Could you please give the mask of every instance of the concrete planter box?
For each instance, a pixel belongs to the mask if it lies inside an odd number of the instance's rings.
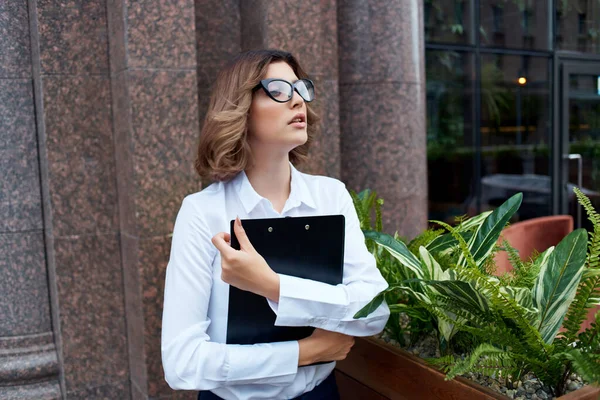
[[[461,377],[448,381],[444,380],[444,373],[430,366],[423,360],[401,349],[372,338],[356,338],[356,343],[346,360],[337,363],[336,376],[340,390],[342,400],[361,400],[365,399],[374,400],[396,399],[405,400],[420,399],[437,400],[460,399],[476,400],[509,399],[508,397]],[[588,386],[557,399],[563,400],[600,400],[600,388]]]

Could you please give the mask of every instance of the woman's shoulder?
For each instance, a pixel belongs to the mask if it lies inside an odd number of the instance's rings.
[[[334,189],[339,190],[345,189],[345,185],[343,182],[336,178],[324,175],[310,174],[298,171],[307,185],[311,189],[317,188],[321,190],[330,190]]]
[[[194,216],[209,220],[212,213],[224,204],[224,182],[215,182],[199,191],[188,194],[183,198],[180,211],[190,216]]]
[[[213,201],[217,201],[224,194],[224,190],[225,182],[214,182],[208,186],[196,192],[187,194],[184,198],[184,202],[196,203],[200,202]]]
[[[350,196],[345,184],[338,179],[330,176],[301,173],[302,180],[305,184],[305,189],[308,197],[318,209],[325,213],[338,213],[340,209],[344,208],[346,203],[348,203]]]
[[[345,183],[336,178],[324,175],[311,174],[300,172],[302,179],[304,182],[309,193],[316,197],[317,202],[324,201],[328,202],[334,199],[338,199],[346,196],[348,192]]]

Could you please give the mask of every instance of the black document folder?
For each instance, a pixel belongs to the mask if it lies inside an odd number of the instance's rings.
[[[324,282],[333,285],[342,283],[343,271],[345,228],[345,220],[343,215],[328,215],[324,216],[296,217],[242,220],[243,228],[256,251],[263,256],[271,268],[277,273]],[[310,336],[315,328],[309,327],[283,327],[274,325],[276,316],[264,297],[230,286],[228,315],[227,344],[250,344],[297,340]],[[240,249],[233,227],[234,221],[231,221],[231,246],[236,249]]]

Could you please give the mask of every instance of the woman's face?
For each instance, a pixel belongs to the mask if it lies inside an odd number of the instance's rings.
[[[279,103],[270,98],[262,88],[254,93],[248,117],[248,138],[250,145],[255,150],[258,146],[262,149],[284,154],[288,153],[296,147],[304,144],[307,140],[307,122],[292,122],[300,113],[303,121],[307,121],[307,110],[305,102],[298,93],[294,90],[292,99],[285,103]],[[286,62],[276,62],[269,65],[266,75],[263,79],[280,78],[292,83],[296,82],[298,78],[291,67]]]

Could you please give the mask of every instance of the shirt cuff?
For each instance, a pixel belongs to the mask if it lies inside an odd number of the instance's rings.
[[[336,286],[316,281],[280,274],[280,295],[278,304],[269,301],[270,306],[277,316],[275,326],[312,326],[324,329],[335,329],[339,321],[346,311],[348,304],[345,290],[340,286]]]
[[[228,360],[229,367],[227,377],[227,381],[240,384],[245,383],[255,382],[265,378],[269,378],[269,383],[285,385],[291,384],[294,380],[298,371],[299,353],[299,346],[298,341],[287,341],[262,344],[257,344],[252,346],[236,345],[229,345]],[[260,364],[260,368],[256,367]]]

